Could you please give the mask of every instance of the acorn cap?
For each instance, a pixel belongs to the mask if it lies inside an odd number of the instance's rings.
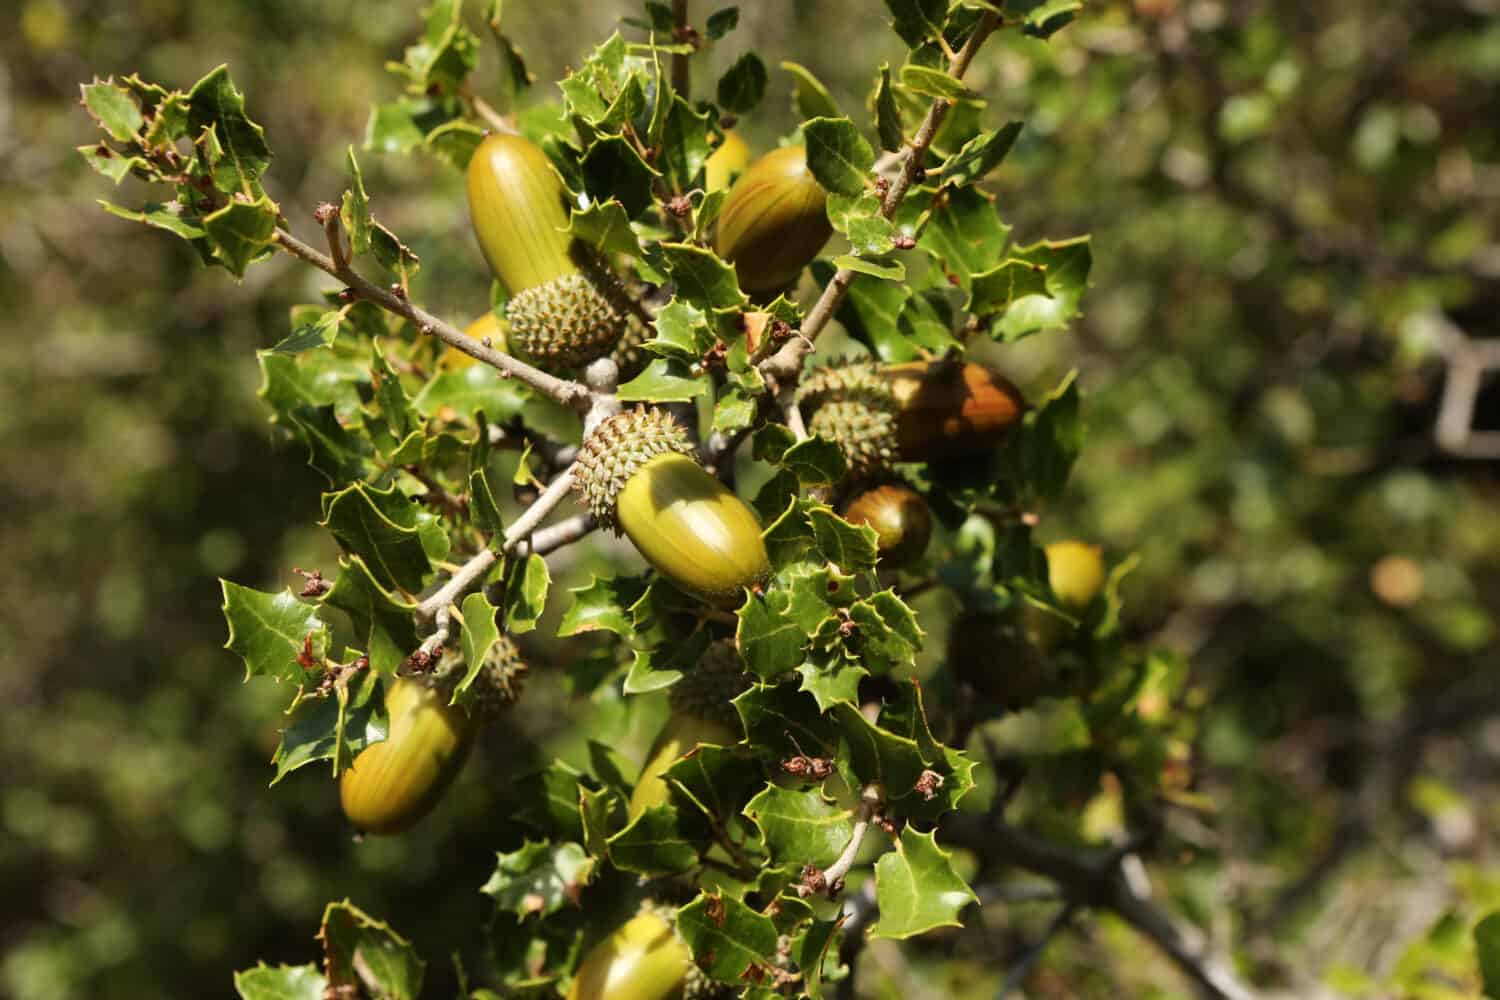
[[[606,267],[590,265],[587,269],[558,277],[516,293],[507,303],[508,341],[515,354],[525,359],[553,369],[581,367],[615,349],[630,324],[631,313],[623,284]]]
[[[896,403],[889,381],[881,376],[877,367],[871,363],[835,364],[811,372],[797,391],[797,401],[803,408],[812,434],[838,442],[854,475],[862,477],[877,476],[897,458],[897,420]]]
[[[519,699],[529,668],[520,655],[519,647],[509,635],[501,634],[486,656],[480,669],[460,700],[472,716],[483,722],[493,721]],[[418,677],[451,699],[454,689],[467,673],[469,666],[461,657],[448,658],[438,669]]]
[[[721,639],[710,644],[693,669],[687,672],[668,691],[673,715],[689,715],[722,725],[737,733],[741,727],[739,716],[730,702],[750,686],[745,665],[733,639]]]
[[[620,492],[634,475],[653,459],[666,454],[692,455],[694,449],[685,431],[665,410],[638,408],[615,415],[602,423],[585,439],[578,456],[577,487],[600,525],[620,534],[616,502]]]
[[[644,345],[654,337],[655,331],[633,317],[611,351],[610,356],[616,363],[618,371],[618,381],[622,383],[639,375],[649,364],[654,356]]]

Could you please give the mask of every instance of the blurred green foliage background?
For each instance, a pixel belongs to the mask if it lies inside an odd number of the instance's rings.
[[[1459,997],[1472,978],[1464,928],[1500,899],[1500,677],[1495,656],[1500,595],[1500,488],[1494,459],[1460,458],[1433,443],[1449,342],[1500,335],[1500,4],[1494,0],[1140,0],[1095,3],[1051,44],[997,38],[970,73],[991,123],[1024,116],[1029,129],[991,185],[1021,241],[1093,232],[1097,257],[1086,318],[1072,333],[995,350],[989,358],[1030,387],[1081,369],[1091,432],[1066,510],[1044,512],[1041,536],[1097,539],[1115,559],[1141,553],[1126,592],[1131,633],[1187,652],[1207,711],[1193,763],[1213,810],[1179,816],[1170,832],[1193,848],[1158,872],[1163,890],[1233,950],[1253,982],[1302,996],[1312,983],[1347,995]],[[399,842],[351,842],[325,775],[312,768],[267,791],[284,691],[241,683],[224,638],[216,576],[272,590],[295,583],[292,567],[333,566],[333,549],[315,527],[320,482],[265,422],[253,353],[285,335],[287,310],[324,284],[286,258],[251,270],[244,285],[200,267],[188,245],[105,215],[93,201],[112,194],[73,151],[95,132],[76,100],[80,81],[130,72],[181,87],[226,61],[278,155],[267,184],[296,226],[341,189],[343,148],[360,143],[369,106],[399,90],[383,68],[418,31],[417,3],[19,0],[0,14],[0,547],[0,993],[20,1000],[227,995],[230,971],[263,960],[305,962],[323,902],[346,896],[407,932],[433,960],[478,941],[490,908],[478,892],[496,847],[493,789],[567,723],[565,693],[544,683],[523,723],[530,741],[494,732],[447,806]],[[435,160],[367,154],[361,156],[376,212],[423,257],[415,295],[459,320],[485,307],[487,280],[467,226],[458,176]],[[881,4],[770,1],[743,5],[739,30],[697,62],[706,81],[748,47],[809,66],[849,110],[865,101],[875,67],[901,52]],[[1037,995],[1180,995],[1181,984],[1102,917],[1096,931],[1053,951],[1029,983]],[[559,0],[506,6],[506,20],[544,91],[634,5]],[[878,947],[860,982],[871,996],[941,973],[961,996],[993,955],[973,947],[944,973],[909,969]],[[759,149],[793,126],[789,75],[772,75],[773,100],[745,131]],[[1478,426],[1500,429],[1500,389],[1479,394]],[[1025,916],[985,911],[991,932]],[[535,656],[571,655],[533,640]]]

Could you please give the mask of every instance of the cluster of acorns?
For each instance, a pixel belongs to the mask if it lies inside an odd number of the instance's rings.
[[[645,365],[642,343],[651,335],[609,263],[569,237],[562,184],[543,150],[516,135],[490,135],[479,145],[467,169],[468,202],[480,247],[507,299],[503,316],[486,312],[466,333],[551,372],[574,372],[608,355],[628,379]],[[1025,413],[1025,400],[1011,383],[983,366],[951,360],[886,365],[866,362],[828,366],[809,374],[795,395],[810,432],[838,443],[851,472],[838,503],[847,520],[874,528],[883,568],[900,569],[923,557],[932,531],[932,516],[923,498],[896,474],[895,464],[975,458],[991,452]],[[749,507],[698,464],[690,437],[665,410],[640,408],[618,414],[595,427],[581,447],[575,472],[583,499],[602,526],[627,535],[649,564],[682,589],[715,605],[732,606],[768,579],[771,570],[759,522]],[[831,236],[824,191],[809,172],[802,147],[780,148],[751,165],[744,140],[731,131],[705,165],[705,186],[722,190],[738,174],[717,221],[714,249],[735,268],[740,285],[755,301],[766,302],[793,284]],[[345,815],[363,832],[384,833],[406,829],[432,807],[462,765],[482,715],[450,705],[454,676],[442,670],[396,680],[387,691],[388,737],[362,751],[341,779]],[[733,640],[718,640],[671,692],[672,714],[650,751],[628,806],[629,819],[670,800],[664,771],[698,744],[735,744],[743,733],[729,700],[749,683]],[[579,967],[571,997],[662,999],[698,993],[691,956],[662,913],[647,909],[596,946]],[[1048,548],[1053,590],[1066,606],[1081,609],[1092,601],[1103,579],[1096,549]],[[989,664],[992,655],[972,657],[962,647],[1017,630],[1037,649],[1057,640],[1055,623],[1025,618],[960,621],[951,654]],[[524,667],[508,637],[477,680],[492,706],[512,698]],[[465,354],[449,350],[449,366],[471,363]]]

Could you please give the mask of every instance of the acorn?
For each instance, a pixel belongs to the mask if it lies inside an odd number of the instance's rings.
[[[803,268],[815,258],[834,231],[825,211],[826,192],[807,169],[805,147],[790,146],[773,151],[752,164],[730,190],[717,221],[716,248],[718,255],[735,266],[740,286],[747,294],[771,294],[795,282]]]
[[[632,821],[649,808],[670,801],[670,788],[662,773],[699,744],[732,745],[742,740],[741,724],[730,701],[748,687],[744,664],[732,639],[714,641],[705,651],[692,671],[686,673],[669,691],[671,713],[650,750],[628,804],[628,818]]]
[[[677,1000],[684,997],[690,975],[695,969],[690,948],[677,934],[667,918],[655,910],[646,909],[630,919],[590,950],[578,967],[568,996],[569,1000]]]
[[[912,563],[924,554],[931,538],[932,520],[930,509],[923,498],[908,486],[898,483],[888,483],[858,493],[843,508],[843,517],[852,524],[867,525],[876,531],[879,556],[882,566],[898,570]]]
[[[466,336],[477,341],[483,341],[488,338],[493,349],[502,353],[508,353],[507,322],[493,312],[487,312],[466,326],[463,331]],[[444,353],[442,361],[444,369],[458,371],[478,363],[478,359],[450,345]]]
[[[340,778],[340,797],[345,815],[361,832],[383,834],[400,832],[415,824],[435,806],[462,767],[476,731],[517,701],[527,669],[512,638],[501,634],[468,689],[465,708],[451,704],[452,690],[468,668],[461,659],[452,658],[431,673],[396,677],[386,691],[385,702],[388,718],[387,739],[364,748]]]
[[[758,519],[748,506],[696,462],[688,436],[666,411],[640,408],[618,414],[601,423],[585,441],[578,456],[577,486],[601,526],[626,535],[650,564],[679,587],[709,602],[727,606],[737,603],[745,590],[763,583],[771,571]]]
[[[1026,707],[1047,691],[1054,678],[1043,651],[1029,641],[1013,614],[990,614],[966,613],[955,620],[950,627],[946,658],[951,671],[986,699],[1012,711]]]
[[[944,460],[982,453],[997,447],[1023,416],[1027,405],[1018,388],[1002,376],[980,364],[944,360],[933,362],[910,362],[882,368],[882,375],[888,379],[898,411],[897,430],[897,451],[905,461]]]
[[[797,400],[813,433],[840,443],[854,476],[876,477],[894,461],[910,462],[939,461],[983,453],[997,447],[1024,415],[1026,404],[1018,389],[1002,376],[978,364],[944,361],[879,366],[872,363],[836,364],[814,371],[798,389]]]
[[[480,143],[468,165],[467,188],[472,220],[480,246],[494,274],[508,295],[509,343],[516,355],[554,369],[579,367],[611,351],[631,322],[631,311],[624,287],[602,262],[590,259],[571,243],[563,201],[564,189],[544,152],[524,138],[493,133]]]
[[[704,162],[705,179],[704,188],[708,193],[727,188],[732,180],[744,170],[750,159],[750,148],[738,131],[730,130],[724,133],[723,141]]]
[[[412,826],[433,808],[464,763],[472,741],[474,724],[465,710],[448,704],[446,691],[424,679],[401,676],[390,685],[384,701],[390,721],[386,740],[364,748],[340,778],[341,803],[347,819],[362,832],[380,834],[397,833]]]
[[[1049,587],[1062,606],[1081,617],[1102,589],[1106,575],[1100,547],[1079,541],[1068,540],[1049,544],[1043,548],[1047,558]],[[1029,640],[1044,651],[1050,651],[1065,641],[1074,628],[1072,623],[1057,615],[1032,605],[1025,605],[1022,616],[1022,626]]]

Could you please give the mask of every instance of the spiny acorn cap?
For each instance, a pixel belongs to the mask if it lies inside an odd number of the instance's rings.
[[[591,266],[580,271],[559,277],[516,293],[507,303],[508,342],[514,352],[526,359],[551,368],[578,368],[609,353],[621,339],[629,324],[630,312],[623,284],[604,266]]]
[[[797,401],[809,416],[808,427],[813,434],[836,442],[844,453],[852,474],[861,477],[879,476],[894,461],[897,454],[897,403],[888,382],[871,363],[835,364],[815,370],[798,388]]]
[[[520,655],[519,648],[510,636],[501,634],[467,690],[464,701],[469,712],[483,721],[493,720],[519,699],[528,667]],[[450,694],[467,673],[468,665],[460,658],[451,658],[430,673],[418,675],[424,683]]]
[[[740,718],[730,701],[749,687],[744,662],[732,638],[714,641],[700,657],[698,663],[668,690],[672,713],[692,716],[722,724],[735,731],[740,731]]]
[[[651,460],[661,455],[675,453],[692,456],[694,449],[684,429],[664,410],[650,410],[639,407],[613,416],[599,425],[583,443],[578,456],[578,488],[600,525],[621,533],[616,516],[616,498],[627,482]]]
[[[633,316],[626,329],[610,353],[610,357],[616,362],[618,373],[618,381],[622,383],[640,374],[655,356],[643,346],[654,336],[654,332]]]

